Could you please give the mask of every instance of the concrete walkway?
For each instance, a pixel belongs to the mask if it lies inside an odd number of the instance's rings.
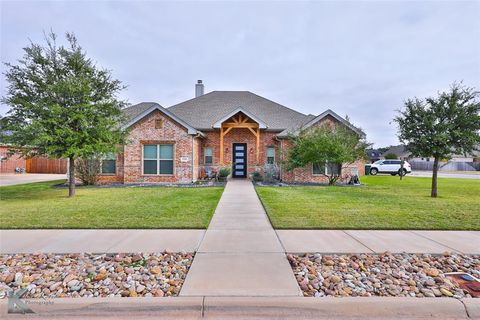
[[[24,174],[0,174],[0,186],[5,186],[23,184],[35,182],[58,180],[66,179],[67,178],[66,174],[34,174],[26,173]]]
[[[286,258],[285,251],[270,223],[251,182],[247,180],[231,180],[227,184],[208,229],[188,273],[180,294],[182,296],[298,296],[302,295]]]

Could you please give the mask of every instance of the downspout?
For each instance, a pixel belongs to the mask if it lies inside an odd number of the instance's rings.
[[[202,135],[199,133],[195,134],[197,135],[192,135],[192,140],[191,144],[192,152],[191,167],[192,183],[194,183],[194,174],[195,170],[194,163],[194,154],[195,156],[194,149],[194,139],[196,138],[200,138]]]
[[[191,168],[191,177],[192,183],[196,182],[194,180],[194,169],[195,171],[194,164],[194,135],[190,136],[192,137],[191,146],[192,151]]]
[[[279,165],[280,177],[280,181],[283,181],[283,162],[284,158],[283,147],[283,139],[280,139],[280,160],[281,160]]]

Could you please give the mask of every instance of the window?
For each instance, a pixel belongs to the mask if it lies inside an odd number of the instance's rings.
[[[163,120],[161,119],[156,119],[155,122],[155,129],[161,129],[163,126]]]
[[[210,147],[206,147],[204,151],[205,151],[205,164],[212,164],[213,162],[213,149]]]
[[[154,174],[152,175],[161,174],[173,174],[173,144],[147,144],[143,146],[143,167],[144,174]]]
[[[341,165],[336,163],[332,163],[326,162],[325,164],[315,163],[313,165],[313,174],[316,175],[340,175],[341,171]]]
[[[268,147],[267,150],[267,164],[274,164],[275,160],[275,148],[273,147]]]
[[[325,174],[325,164],[315,163],[313,165],[313,174],[317,175],[324,174]]]
[[[101,173],[104,174],[115,174],[116,172],[116,155],[113,153],[108,153],[101,161]]]

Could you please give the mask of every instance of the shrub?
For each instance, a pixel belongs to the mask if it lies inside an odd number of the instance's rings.
[[[273,183],[280,180],[280,172],[279,167],[275,164],[266,164],[265,167],[265,174],[264,181],[267,183]]]
[[[254,171],[252,174],[252,177],[253,181],[262,181],[263,179],[263,178],[262,174],[258,171]]]
[[[230,168],[228,167],[223,167],[219,169],[218,173],[218,177],[220,178],[224,178],[229,176],[230,172]]]
[[[101,161],[97,159],[77,159],[76,162],[77,169],[76,172],[76,177],[81,181],[83,185],[95,185],[97,182],[101,167]]]

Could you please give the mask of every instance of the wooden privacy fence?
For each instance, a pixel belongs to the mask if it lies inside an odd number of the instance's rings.
[[[439,171],[480,171],[480,162],[463,162],[452,161],[448,162],[439,162]],[[430,171],[433,170],[433,161],[407,161],[410,163],[412,170],[426,170]]]
[[[67,171],[67,160],[63,159],[50,159],[42,157],[35,157],[26,159],[26,169],[25,167],[27,173],[42,173],[61,174],[65,174]]]

